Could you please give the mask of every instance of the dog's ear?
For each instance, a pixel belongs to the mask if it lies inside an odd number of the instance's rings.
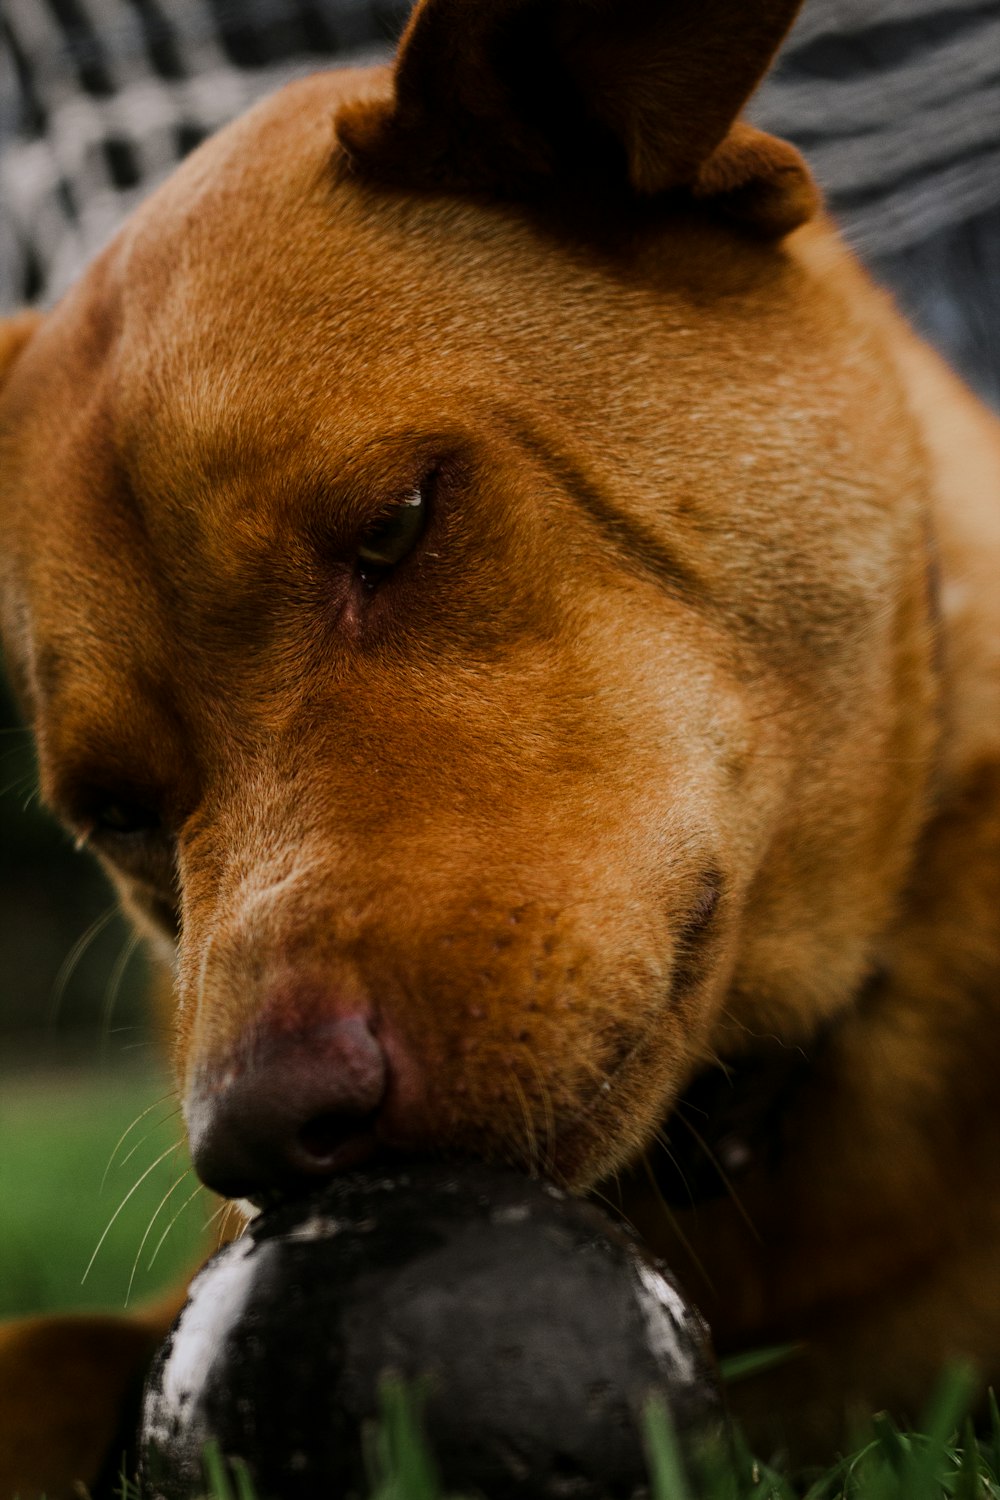
[[[420,0],[400,44],[390,96],[347,104],[338,118],[338,134],[349,157],[361,171],[411,187],[496,191],[510,197],[542,192],[554,185],[595,195],[609,188],[645,197],[682,189],[769,235],[783,235],[812,215],[819,198],[807,168],[795,149],[735,119],[764,73],[799,7],[800,0]]]
[[[0,387],[1,389],[15,360],[42,320],[42,314],[32,310],[25,310],[0,321]]]

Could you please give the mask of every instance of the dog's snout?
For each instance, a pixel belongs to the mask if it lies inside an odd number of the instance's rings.
[[[375,1150],[375,1120],[388,1082],[385,1054],[363,1015],[358,1014],[322,1021],[290,1033],[271,1031],[259,1038],[244,1060],[215,1071],[206,1068],[194,1082],[187,1110],[192,1156],[198,1175],[210,1187],[229,1197],[253,1198],[264,1194],[293,1191],[315,1178],[351,1168],[366,1160]]]

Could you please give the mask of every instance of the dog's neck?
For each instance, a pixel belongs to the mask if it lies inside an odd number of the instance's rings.
[[[698,1072],[673,1106],[652,1164],[659,1193],[670,1208],[681,1210],[731,1195],[735,1186],[752,1174],[777,1172],[784,1157],[789,1124],[795,1115],[795,1106],[821,1066],[837,1021],[830,1022],[807,1042],[791,1045],[774,1036],[760,1038],[741,1056],[723,1060]]]

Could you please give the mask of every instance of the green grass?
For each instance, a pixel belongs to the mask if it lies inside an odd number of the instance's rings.
[[[903,1433],[883,1415],[873,1418],[871,1436],[856,1452],[834,1462],[826,1472],[791,1477],[759,1462],[736,1436],[730,1449],[716,1446],[686,1465],[666,1407],[652,1400],[645,1411],[643,1438],[652,1500],[1000,1500],[1000,1413],[990,1392],[990,1429],[977,1437],[966,1415],[975,1387],[968,1373],[957,1368],[945,1376],[929,1408],[923,1433]],[[408,1389],[390,1380],[382,1388],[382,1419],[367,1435],[370,1500],[474,1500],[445,1491],[421,1433],[418,1401]],[[241,1462],[229,1464],[211,1443],[205,1451],[205,1500],[257,1500],[251,1478]],[[123,1482],[122,1500],[142,1500],[136,1486]]]
[[[55,1071],[22,1073],[0,1070],[0,1318],[79,1307],[118,1311],[170,1283],[192,1267],[209,1244],[205,1230],[207,1195],[197,1191],[180,1138],[179,1118],[169,1084],[158,1074],[119,1065],[105,1068],[61,1068]],[[98,1242],[122,1201],[131,1193],[96,1253]],[[158,1250],[160,1235],[189,1198]]]
[[[214,1207],[195,1188],[179,1138],[179,1123],[168,1084],[158,1075],[118,1064],[109,1068],[18,1073],[0,1068],[0,1317],[86,1306],[121,1311],[129,1294],[132,1303],[176,1279],[210,1249],[205,1217]],[[903,1433],[885,1416],[874,1417],[869,1437],[848,1457],[834,1457],[825,1472],[790,1476],[761,1463],[737,1440],[731,1452],[708,1452],[694,1476],[684,1468],[667,1411],[655,1404],[646,1412],[644,1442],[652,1500],[962,1500],[1000,1500],[1000,1415],[993,1401],[990,1429],[975,1436],[966,1416],[975,1392],[969,1376],[958,1369],[943,1380],[918,1434]],[[410,1392],[389,1382],[383,1390],[382,1420],[364,1435],[372,1500],[459,1500],[444,1491],[421,1434],[418,1403]],[[206,1456],[206,1500],[256,1500],[247,1474],[210,1450]],[[765,1350],[761,1355],[729,1364],[729,1378],[747,1378],[783,1352]],[[114,1219],[84,1281],[86,1267],[121,1201],[132,1194]],[[180,1213],[161,1245],[160,1239],[178,1209]],[[137,1500],[133,1486],[124,1486],[123,1495]]]

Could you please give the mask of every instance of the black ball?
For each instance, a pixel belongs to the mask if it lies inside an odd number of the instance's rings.
[[[595,1207],[516,1174],[477,1167],[454,1168],[417,1165],[394,1177],[355,1175],[334,1179],[312,1196],[276,1208],[252,1222],[243,1237],[214,1256],[193,1282],[188,1303],[154,1363],[145,1394],[141,1439],[143,1494],[154,1500],[188,1500],[205,1492],[201,1455],[212,1438],[227,1457],[245,1460],[260,1500],[315,1500],[319,1495],[363,1500],[369,1489],[361,1432],[379,1412],[379,1385],[388,1373],[413,1382],[420,1391],[428,1443],[447,1492],[483,1491],[490,1499],[639,1497],[649,1491],[642,1439],[643,1412],[651,1395],[662,1397],[680,1434],[721,1429],[722,1409],[704,1325],[663,1270]]]

